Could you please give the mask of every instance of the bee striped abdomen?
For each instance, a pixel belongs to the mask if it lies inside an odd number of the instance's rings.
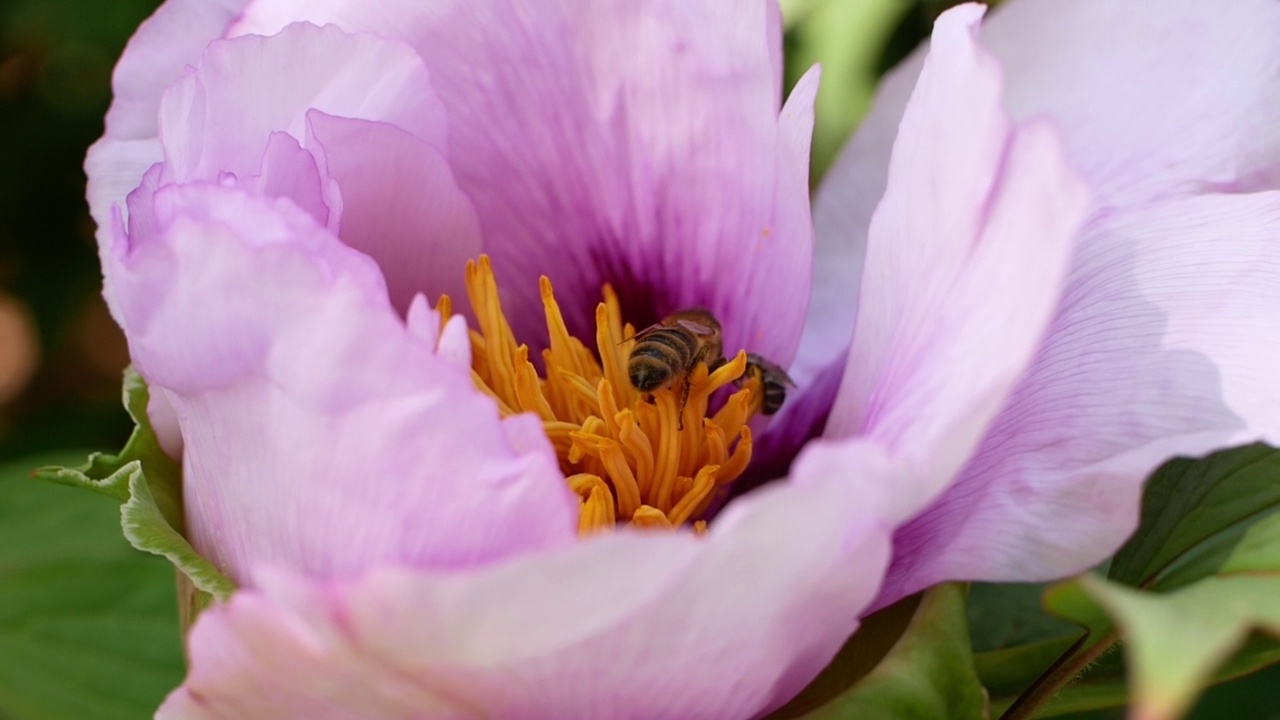
[[[665,329],[650,333],[637,343],[630,354],[628,372],[632,384],[641,391],[649,392],[660,389],[685,372],[686,368],[691,365],[699,345],[697,338],[687,331]]]
[[[764,386],[762,407],[761,412],[765,415],[771,415],[777,412],[786,400],[786,389],[781,384],[771,383],[766,383]]]
[[[764,415],[771,415],[777,412],[786,401],[786,385],[794,387],[794,383],[784,370],[755,353],[748,353],[748,363],[744,379],[748,377],[758,380],[762,387],[760,412]]]

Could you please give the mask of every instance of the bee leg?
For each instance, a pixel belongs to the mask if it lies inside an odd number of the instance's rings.
[[[691,389],[691,382],[687,372],[682,382],[681,395],[677,413],[678,415],[678,430],[683,430],[683,414]]]
[[[709,373],[712,373],[729,362],[727,358],[722,355],[710,363],[708,369]]]

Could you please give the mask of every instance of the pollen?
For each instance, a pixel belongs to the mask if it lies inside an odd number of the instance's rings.
[[[634,389],[626,371],[636,329],[623,320],[617,293],[607,284],[595,312],[594,351],[568,331],[548,277],[540,278],[540,295],[549,335],[549,347],[541,352],[543,372],[534,367],[527,344],[518,343],[505,317],[489,257],[467,263],[466,288],[477,325],[469,331],[472,348],[472,379],[478,389],[494,400],[503,416],[531,412],[540,418],[571,491],[580,499],[579,534],[586,535],[625,525],[649,529],[689,528],[696,533],[706,532],[706,511],[747,468],[752,452],[752,433],[747,423],[761,408],[762,388],[758,379],[743,378],[748,357],[742,350],[711,372],[703,362],[688,374],[689,394],[681,409],[682,381],[650,394]],[[715,392],[728,385],[738,385],[723,404],[711,413]],[[453,301],[445,295],[436,306],[442,323],[448,320]]]

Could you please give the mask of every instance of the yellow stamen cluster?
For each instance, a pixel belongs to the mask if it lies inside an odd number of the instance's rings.
[[[747,368],[745,351],[711,373],[703,363],[690,374],[690,394],[678,418],[681,382],[647,396],[634,389],[628,378],[627,365],[636,329],[622,321],[619,299],[609,286],[604,286],[604,301],[596,307],[596,355],[568,332],[548,278],[541,277],[540,288],[551,346],[541,353],[546,374],[540,375],[530,359],[527,345],[518,344],[504,316],[490,260],[485,256],[468,264],[465,284],[478,327],[471,330],[473,380],[478,388],[493,398],[504,415],[526,412],[537,413],[556,451],[568,485],[580,499],[579,533],[586,534],[627,522],[636,527],[673,528],[692,522],[696,531],[706,529],[700,517],[718,495],[746,469],[752,453],[752,435],[747,423],[761,405],[760,383],[748,379],[713,416],[707,417],[711,395],[718,389],[739,379]],[[450,312],[451,301],[445,296],[436,307],[445,322]]]

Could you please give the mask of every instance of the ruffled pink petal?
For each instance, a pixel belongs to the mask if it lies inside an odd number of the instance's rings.
[[[1136,526],[1143,478],[1164,459],[1261,439],[1274,443],[1280,438],[1280,378],[1280,345],[1268,331],[1280,316],[1280,193],[1214,195],[1154,202],[1096,222],[1075,260],[1068,288],[1040,355],[957,483],[924,514],[897,534],[895,566],[884,603],[939,581],[956,578],[999,581],[1052,579],[1091,566],[1113,551]]]
[[[449,157],[461,186],[474,203],[519,337],[544,337],[537,276],[549,274],[572,331],[589,334],[603,282],[616,285],[631,321],[643,325],[680,306],[706,305],[722,316],[727,347],[746,346],[786,366],[794,354],[809,284],[812,234],[807,187],[808,142],[816,75],[806,80],[779,114],[779,27],[776,4],[767,0],[684,1],[559,0],[532,7],[510,0],[445,3],[267,0],[255,3],[236,26],[235,33],[271,33],[299,18],[406,40],[421,53],[450,115]]]
[[[890,165],[888,189],[872,220],[856,328],[844,378],[825,431],[829,437],[867,436],[912,465],[919,485],[900,510],[905,520],[941,491],[965,462],[1032,359],[1058,299],[1072,243],[1087,210],[1087,189],[1067,166],[1054,130],[1041,122],[1015,128],[1000,106],[1000,71],[994,60],[975,44],[982,6],[966,6],[943,15],[935,28],[932,50],[906,111]]]
[[[444,147],[446,131],[445,111],[433,91],[424,65],[409,46],[367,35],[350,35],[333,26],[322,28],[295,23],[271,37],[252,36],[214,42],[205,52],[197,69],[170,87],[161,101],[159,134],[164,145],[167,180],[214,179],[220,172],[244,176],[257,171],[268,135],[279,130],[300,139],[306,137],[307,112],[314,110],[337,116],[382,121],[396,126],[436,147]]]
[[[1006,71],[1005,105],[1017,121],[1048,114],[1061,130],[1070,160],[1089,178],[1099,206],[1119,206],[1161,196],[1225,189],[1280,187],[1280,59],[1280,6],[1271,0],[1207,3],[1196,0],[1071,0],[1020,0],[1003,4],[983,25],[982,41]],[[871,110],[824,180],[815,200],[816,253],[813,295],[793,376],[802,382],[836,358],[848,344],[856,310],[858,284],[870,218],[885,188],[890,148],[928,48],[922,48],[883,79]]]
[[[479,225],[470,202],[461,192],[441,151],[446,146],[445,110],[432,91],[423,62],[409,46],[366,35],[349,35],[336,28],[294,24],[272,37],[252,36],[212,43],[199,69],[167,91],[161,106],[166,181],[213,178],[226,173],[242,177],[255,172],[284,178],[255,184],[264,194],[289,197],[336,232],[345,243],[373,257],[383,270],[394,305],[403,312],[416,293],[462,295],[465,261],[480,253]],[[283,156],[280,135],[307,148]],[[282,167],[270,172],[276,159]]]
[[[206,611],[190,635],[191,669],[186,682],[162,707],[158,718],[383,717],[624,718],[747,718],[784,702],[818,672],[857,624],[858,612],[874,592],[888,553],[885,495],[897,487],[894,468],[870,446],[848,446],[835,464],[820,457],[799,463],[795,482],[773,486],[733,504],[706,536],[625,532],[465,574],[379,571],[351,583],[319,585],[279,571],[262,575],[258,590],[239,593],[228,605]]]
[[[424,292],[466,298],[465,263],[481,253],[480,227],[474,208],[453,179],[449,163],[439,151],[413,134],[387,123],[336,117],[312,110],[309,116],[310,138],[324,161],[328,177],[339,185],[343,206],[341,240],[377,260],[385,275],[393,305],[404,310],[415,295]]]
[[[336,232],[341,222],[342,200],[340,195],[326,192],[329,181],[313,154],[302,147],[296,138],[284,132],[274,131],[268,137],[266,148],[261,154],[261,162],[258,175],[247,177],[241,186],[253,193],[275,198],[287,198],[314,219],[318,225]]]
[[[102,138],[89,148],[84,167],[88,179],[86,196],[91,216],[97,227],[96,235],[100,264],[105,267],[107,263],[115,212],[128,195],[143,183],[149,169],[153,167],[158,168],[150,181],[153,187],[158,184],[159,164],[163,157],[163,149],[157,139],[122,141]],[[103,295],[111,315],[119,323],[120,318],[115,299],[115,294],[109,278],[104,278]]]
[[[425,568],[462,567],[575,541],[577,502],[566,489],[549,442],[531,443],[522,428],[507,429],[492,402],[475,391],[455,349],[445,356],[404,325],[391,307],[378,269],[367,257],[344,246],[289,201],[260,198],[236,188],[195,184],[162,188],[154,200],[153,236],[125,236],[118,224],[108,266],[136,366],[177,415],[184,441],[184,481],[188,534],[197,548],[237,581],[246,582],[252,565],[273,562],[316,577],[344,577],[387,562]]]

